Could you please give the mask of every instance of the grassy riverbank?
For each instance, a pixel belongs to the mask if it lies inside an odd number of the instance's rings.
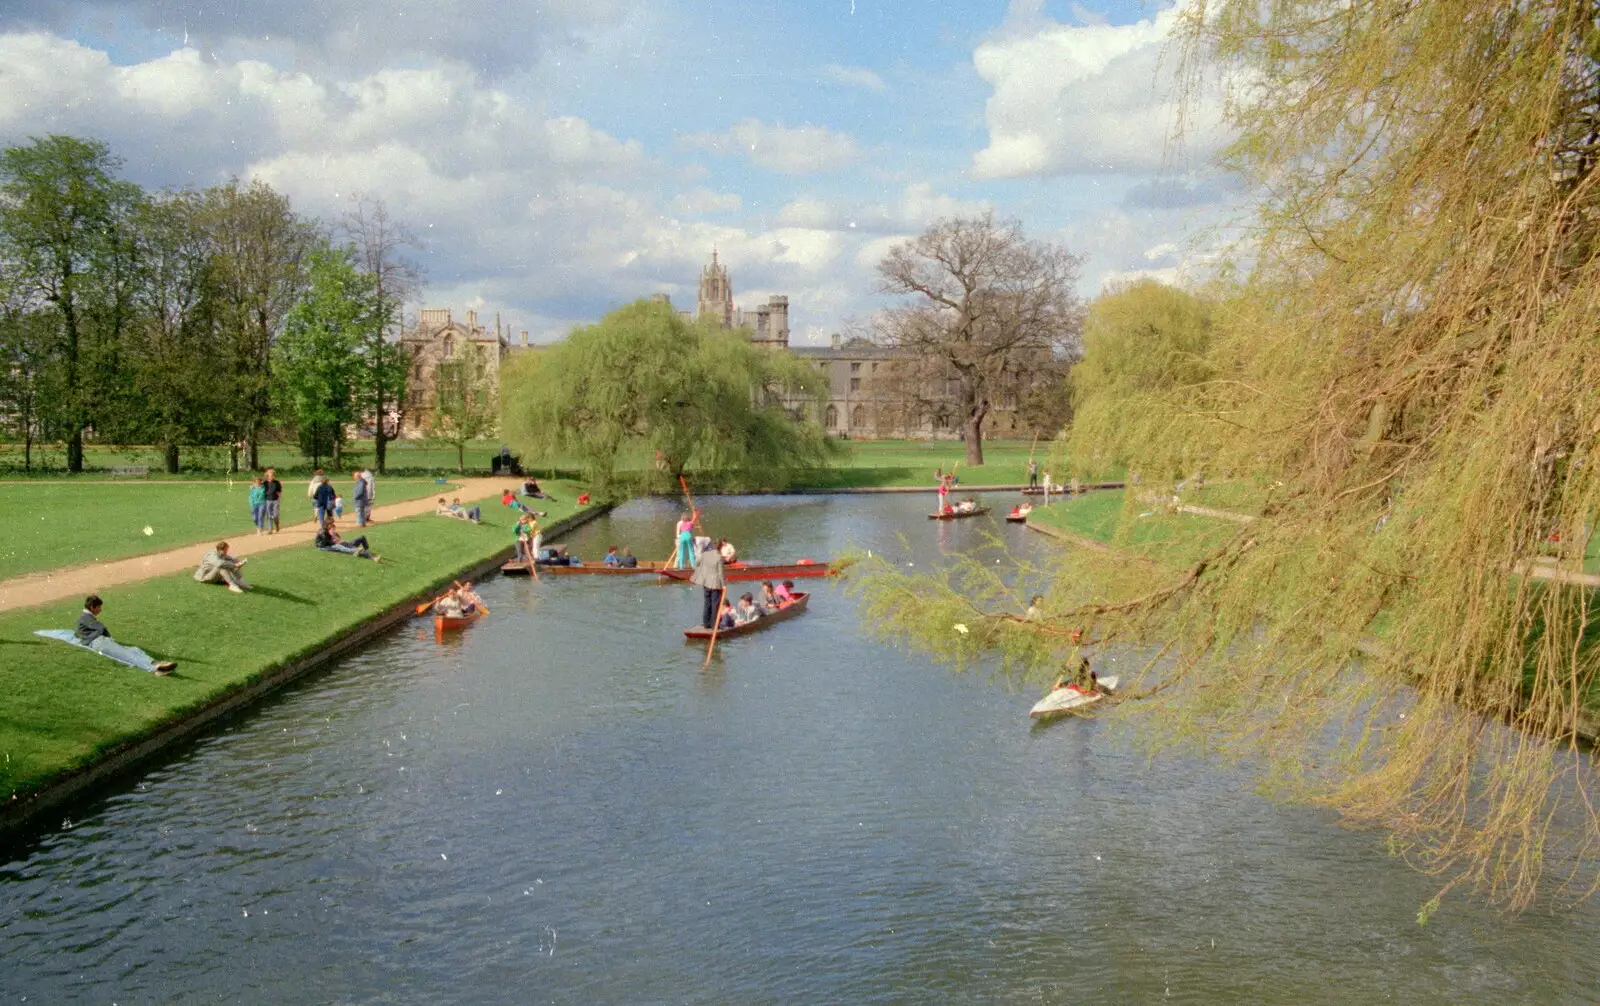
[[[67,481],[0,483],[0,523],[9,530],[0,544],[0,580],[29,573],[149,554],[188,544],[231,537],[241,539],[254,533],[248,503],[249,479],[231,482],[89,482]],[[379,504],[400,502],[434,494],[447,494],[450,488],[427,480],[379,480]],[[286,525],[311,521],[311,510],[302,479],[286,483],[281,522]],[[340,476],[333,483],[345,497],[349,515],[351,480]]]
[[[218,586],[196,584],[187,572],[103,590],[106,606],[102,618],[117,640],[180,663],[175,675],[162,679],[30,634],[36,628],[71,628],[82,605],[76,600],[0,614],[0,748],[0,803],[21,797],[63,772],[81,767],[261,677],[266,672],[312,654],[367,620],[508,548],[513,543],[511,511],[485,500],[482,525],[431,516],[406,518],[372,528],[372,544],[385,561],[376,563],[307,548],[265,552],[247,566],[247,576],[257,589],[241,597]],[[567,483],[550,483],[560,501],[548,505],[545,525],[575,513],[578,488]]]
[[[1237,523],[1210,517],[1179,513],[1167,513],[1159,505],[1149,504],[1130,512],[1127,507],[1127,490],[1096,491],[1034,507],[1028,523],[1118,550],[1145,560],[1175,567],[1188,565],[1220,545],[1240,529]],[[1215,500],[1204,505],[1218,505],[1219,500]]]

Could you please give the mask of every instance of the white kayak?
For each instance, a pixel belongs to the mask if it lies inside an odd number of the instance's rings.
[[[1070,711],[1091,705],[1101,700],[1104,696],[1104,692],[1114,691],[1118,681],[1116,675],[1097,680],[1102,691],[1085,692],[1072,685],[1054,689],[1031,708],[1030,715],[1036,717],[1046,716]]]

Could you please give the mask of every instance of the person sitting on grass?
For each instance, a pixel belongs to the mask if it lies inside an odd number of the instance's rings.
[[[524,484],[522,492],[527,497],[554,501],[555,498],[544,493],[541,488],[536,478],[529,477]]]
[[[633,569],[638,568],[638,560],[632,553],[630,547],[624,547],[618,561],[619,568]]]
[[[335,520],[330,514],[320,527],[314,540],[315,547],[320,550],[340,552],[358,557],[371,559],[376,562],[381,561],[381,557],[370,552],[370,545],[366,537],[362,536],[347,542],[337,533]]]
[[[229,554],[229,544],[225,541],[221,541],[203,557],[199,566],[194,573],[194,580],[203,583],[225,583],[231,593],[242,593],[251,588],[243,579],[239,572],[247,559],[236,558]]]
[[[448,505],[443,497],[437,500],[436,515],[451,517],[478,523],[480,515],[479,508],[473,506],[470,510],[462,506],[459,496],[455,498]]]
[[[77,641],[101,654],[137,667],[159,676],[171,675],[177,664],[170,660],[157,661],[142,649],[117,643],[106,628],[98,619],[104,603],[98,595],[90,594],[85,598],[85,606],[78,619],[74,634]]]

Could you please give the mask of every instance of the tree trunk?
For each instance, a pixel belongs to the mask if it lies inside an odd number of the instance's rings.
[[[180,445],[174,442],[170,442],[164,445],[165,469],[168,474],[178,474],[180,458]]]
[[[965,462],[971,466],[982,466],[984,462],[982,444],[982,426],[988,410],[988,406],[979,393],[974,380],[973,383],[963,388],[965,411],[964,425],[965,453]]]
[[[230,474],[237,474],[239,471],[239,452],[238,441],[234,441],[230,443]]]
[[[246,437],[247,444],[248,466],[250,470],[255,471],[260,470],[259,459],[259,446],[256,433],[253,428]]]
[[[73,432],[67,442],[67,468],[70,473],[81,473],[83,469],[83,439],[81,427],[74,427]]]
[[[458,442],[458,471],[461,475],[465,473],[464,462],[464,442]]]
[[[342,463],[342,438],[336,425],[332,446],[331,462],[332,468],[336,471],[340,471]]]
[[[386,452],[388,439],[382,427],[382,421],[380,416],[375,433],[375,467],[378,474],[385,474]]]

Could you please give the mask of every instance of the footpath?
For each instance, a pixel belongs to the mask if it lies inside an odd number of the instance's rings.
[[[46,571],[0,581],[0,612],[39,605],[67,598],[79,598],[112,586],[131,583],[174,572],[194,569],[214,544],[213,540],[165,551],[108,562]],[[256,535],[251,530],[228,538],[232,554],[245,558],[274,550],[309,544],[317,529],[314,520],[283,527],[277,535]],[[474,502],[499,495],[505,489],[506,479],[470,478],[440,487],[440,494]],[[434,511],[437,497],[431,496],[375,507],[371,516],[379,524]],[[356,534],[352,517],[341,522],[344,534]],[[287,499],[285,505],[294,506],[299,499]]]

